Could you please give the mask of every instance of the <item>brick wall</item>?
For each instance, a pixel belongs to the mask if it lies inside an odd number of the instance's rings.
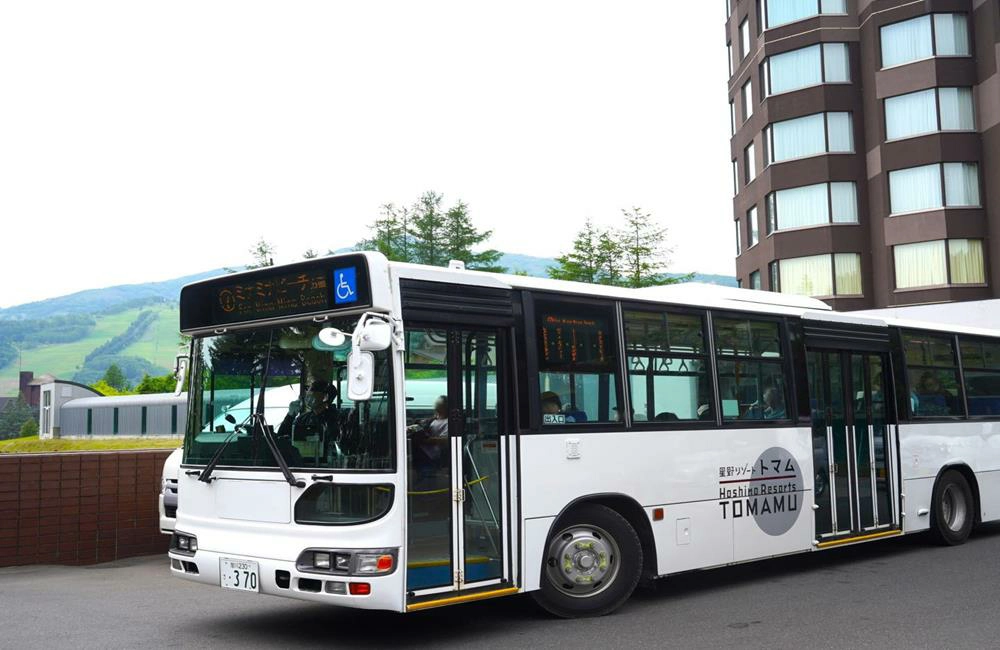
[[[133,556],[167,552],[168,536],[160,534],[157,503],[163,463],[172,450],[0,455],[0,567],[33,564],[95,564]]]

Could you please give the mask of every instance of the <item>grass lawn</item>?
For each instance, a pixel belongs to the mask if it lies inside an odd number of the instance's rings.
[[[36,436],[0,441],[0,454],[11,453],[37,453],[123,450],[162,449],[174,449],[182,445],[181,439],[139,438],[93,439],[61,439],[41,440]]]

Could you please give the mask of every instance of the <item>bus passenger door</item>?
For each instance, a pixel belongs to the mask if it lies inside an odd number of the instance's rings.
[[[880,352],[808,349],[807,360],[815,475],[814,492],[816,538],[821,545],[834,543],[837,538],[867,535],[898,527],[897,504],[893,478],[895,447],[891,433],[892,418],[889,411],[892,403],[887,397],[889,373],[888,355]]]
[[[503,330],[449,327],[427,328],[407,327],[406,375],[408,520],[407,533],[407,598],[416,599],[511,581],[511,564],[509,551],[506,464],[505,402],[508,392],[503,385],[508,373],[503,363],[506,340]]]

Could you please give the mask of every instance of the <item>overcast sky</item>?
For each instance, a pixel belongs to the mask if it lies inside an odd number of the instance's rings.
[[[734,252],[722,1],[502,2],[408,0],[399,2],[102,1],[4,2],[0,13],[0,307],[102,286],[157,280],[248,261],[247,250],[260,235],[277,246],[276,263],[295,260],[309,247],[324,251],[354,244],[385,202],[408,203],[429,188],[467,202],[476,224],[496,231],[490,245],[508,252],[553,256],[567,250],[583,218],[611,225],[625,206],[642,205],[667,226],[674,251],[672,270],[734,274]]]

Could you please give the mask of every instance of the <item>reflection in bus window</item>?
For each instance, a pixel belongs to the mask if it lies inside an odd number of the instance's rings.
[[[921,417],[957,416],[964,414],[959,397],[959,379],[957,362],[952,337],[938,336],[915,332],[903,332],[903,342],[910,393],[910,407],[914,416]]]
[[[1000,344],[992,342],[967,339],[963,337],[960,341],[963,368],[965,379],[965,388],[969,416],[1000,416]]]
[[[612,310],[540,303],[538,307],[539,380],[540,392],[538,396],[543,425],[616,421],[620,406],[617,393],[617,359],[610,325],[613,321]]]
[[[727,420],[785,420],[789,418],[780,342],[780,328],[776,322],[718,318],[714,321],[719,387],[723,418]]]
[[[714,420],[708,365],[707,351],[704,345],[703,318],[699,315],[625,311],[624,322],[630,394],[634,422],[665,422],[685,420]]]

